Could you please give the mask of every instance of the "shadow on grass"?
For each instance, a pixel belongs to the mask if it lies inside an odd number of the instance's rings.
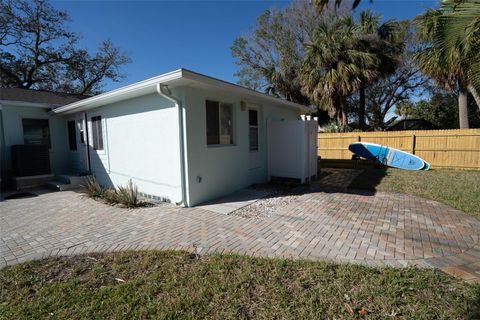
[[[377,168],[375,169],[365,169],[352,181],[348,187],[350,189],[356,189],[374,191],[376,190],[376,188],[387,174],[387,168]]]

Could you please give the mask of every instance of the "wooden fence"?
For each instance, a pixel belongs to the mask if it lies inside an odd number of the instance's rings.
[[[469,169],[480,169],[480,129],[455,129],[451,130],[426,130],[404,131],[372,132],[326,133],[318,133],[318,155],[325,159],[351,159],[352,154],[348,149],[349,144],[357,141],[375,143],[388,146],[416,154],[423,159],[431,164],[432,168],[439,167],[447,167]]]

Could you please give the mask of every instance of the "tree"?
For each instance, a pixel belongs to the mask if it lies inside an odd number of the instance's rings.
[[[443,129],[449,129],[458,128],[458,110],[455,109],[456,101],[455,96],[449,93],[441,92],[436,92],[427,100],[422,100],[415,103],[400,104],[396,111],[397,114],[402,114],[403,118],[408,119],[424,119],[434,124]]]
[[[96,53],[91,54],[87,50],[76,48],[79,36],[68,30],[65,25],[69,20],[67,13],[56,9],[44,0],[27,1],[23,0],[3,0],[0,4],[0,82],[2,86],[62,91],[70,93],[93,94],[100,92],[104,79],[119,81],[123,76],[120,72],[120,67],[127,63],[131,60],[108,40],[101,43]]]
[[[313,2],[316,7],[319,11],[326,10],[324,9],[330,6],[331,8],[332,4],[334,8],[336,8],[340,7],[343,3],[348,2],[344,0],[313,0]],[[352,10],[356,8],[357,8],[361,1],[362,0],[354,0],[349,2],[353,3],[351,5]],[[372,2],[372,0],[369,1]]]
[[[371,53],[377,56],[379,63],[372,66],[377,69],[373,71],[376,76],[370,79],[363,79],[359,89],[358,112],[358,123],[361,130],[366,130],[365,116],[366,106],[366,98],[365,94],[366,88],[376,83],[379,79],[387,77],[394,73],[399,63],[398,57],[401,53],[403,49],[403,38],[400,32],[400,27],[398,23],[391,20],[380,25],[380,16],[374,14],[368,11],[361,11],[359,21],[359,49],[363,51]]]
[[[421,71],[418,65],[414,60],[414,56],[424,45],[416,36],[409,19],[398,23],[399,28],[396,34],[399,42],[403,43],[403,49],[396,58],[398,62],[394,73],[390,74],[386,77],[381,78],[366,89],[366,116],[371,127],[380,129],[385,126],[385,119],[387,115],[393,111],[399,104],[410,101],[414,97],[419,97],[429,92],[425,92],[430,86],[430,81]]]
[[[419,30],[419,36],[431,44],[417,54],[416,58],[423,72],[432,78],[441,87],[449,91],[458,93],[459,124],[461,128],[469,128],[468,107],[468,88],[479,84],[478,80],[480,72],[478,68],[480,55],[480,41],[478,37],[480,33],[480,2],[476,0],[467,0],[463,1],[443,1],[441,8],[437,10],[430,9],[424,14],[415,19]],[[462,19],[468,16],[471,20]]]
[[[396,109],[395,113],[405,119],[424,119],[434,124],[443,129],[454,129],[459,127],[458,114],[458,109],[456,106],[456,95],[451,93],[437,90],[429,98],[418,101],[414,103],[409,101],[398,105]],[[480,126],[480,113],[475,105],[475,103],[472,98],[469,103],[469,121],[472,127],[476,127]]]
[[[347,98],[358,91],[364,81],[370,81],[378,77],[378,70],[379,60],[377,55],[363,50],[358,46],[359,40],[359,30],[352,17],[346,16],[339,18],[333,18],[328,22],[321,23],[314,34],[312,40],[307,46],[307,52],[301,68],[302,86],[303,92],[322,108],[328,110],[331,117],[335,115],[338,122],[344,126],[347,125]]]
[[[291,101],[307,105],[312,101],[302,92],[299,72],[305,53],[305,43],[309,42],[319,24],[329,18],[332,13],[328,9],[319,14],[308,0],[294,2],[283,10],[268,10],[258,17],[256,24],[249,34],[236,38],[231,48],[232,56],[236,59],[236,63],[240,68],[235,74],[239,79],[239,84],[256,90],[260,90],[270,94],[284,98]],[[344,9],[340,8],[336,11],[339,13]]]

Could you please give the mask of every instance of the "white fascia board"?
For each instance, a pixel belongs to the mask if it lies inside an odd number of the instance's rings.
[[[227,91],[239,93],[243,95],[270,102],[281,106],[298,109],[303,113],[310,113],[312,110],[308,107],[265,94],[224,81],[184,69],[179,69],[174,71],[120,88],[89,98],[57,108],[50,111],[55,114],[65,114],[77,112],[128,99],[155,92],[157,83],[163,83],[174,82],[183,78],[195,82],[208,85]]]
[[[234,91],[238,93],[253,97],[279,105],[286,107],[298,109],[302,112],[307,113],[312,112],[311,108],[299,104],[275,97],[247,88],[231,83],[204,75],[184,69],[183,72],[183,77],[187,79],[220,88],[226,91]]]
[[[73,103],[54,109],[50,112],[57,114],[66,114],[85,110],[127,99],[149,93],[154,93],[156,84],[170,81],[181,78],[181,69],[180,69],[162,75],[145,80],[101,94]]]

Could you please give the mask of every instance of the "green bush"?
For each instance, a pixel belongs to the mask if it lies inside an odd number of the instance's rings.
[[[351,126],[345,125],[346,126],[337,123],[336,121],[333,121],[319,128],[320,133],[321,132],[327,133],[331,133],[350,132],[354,130],[350,127]]]

